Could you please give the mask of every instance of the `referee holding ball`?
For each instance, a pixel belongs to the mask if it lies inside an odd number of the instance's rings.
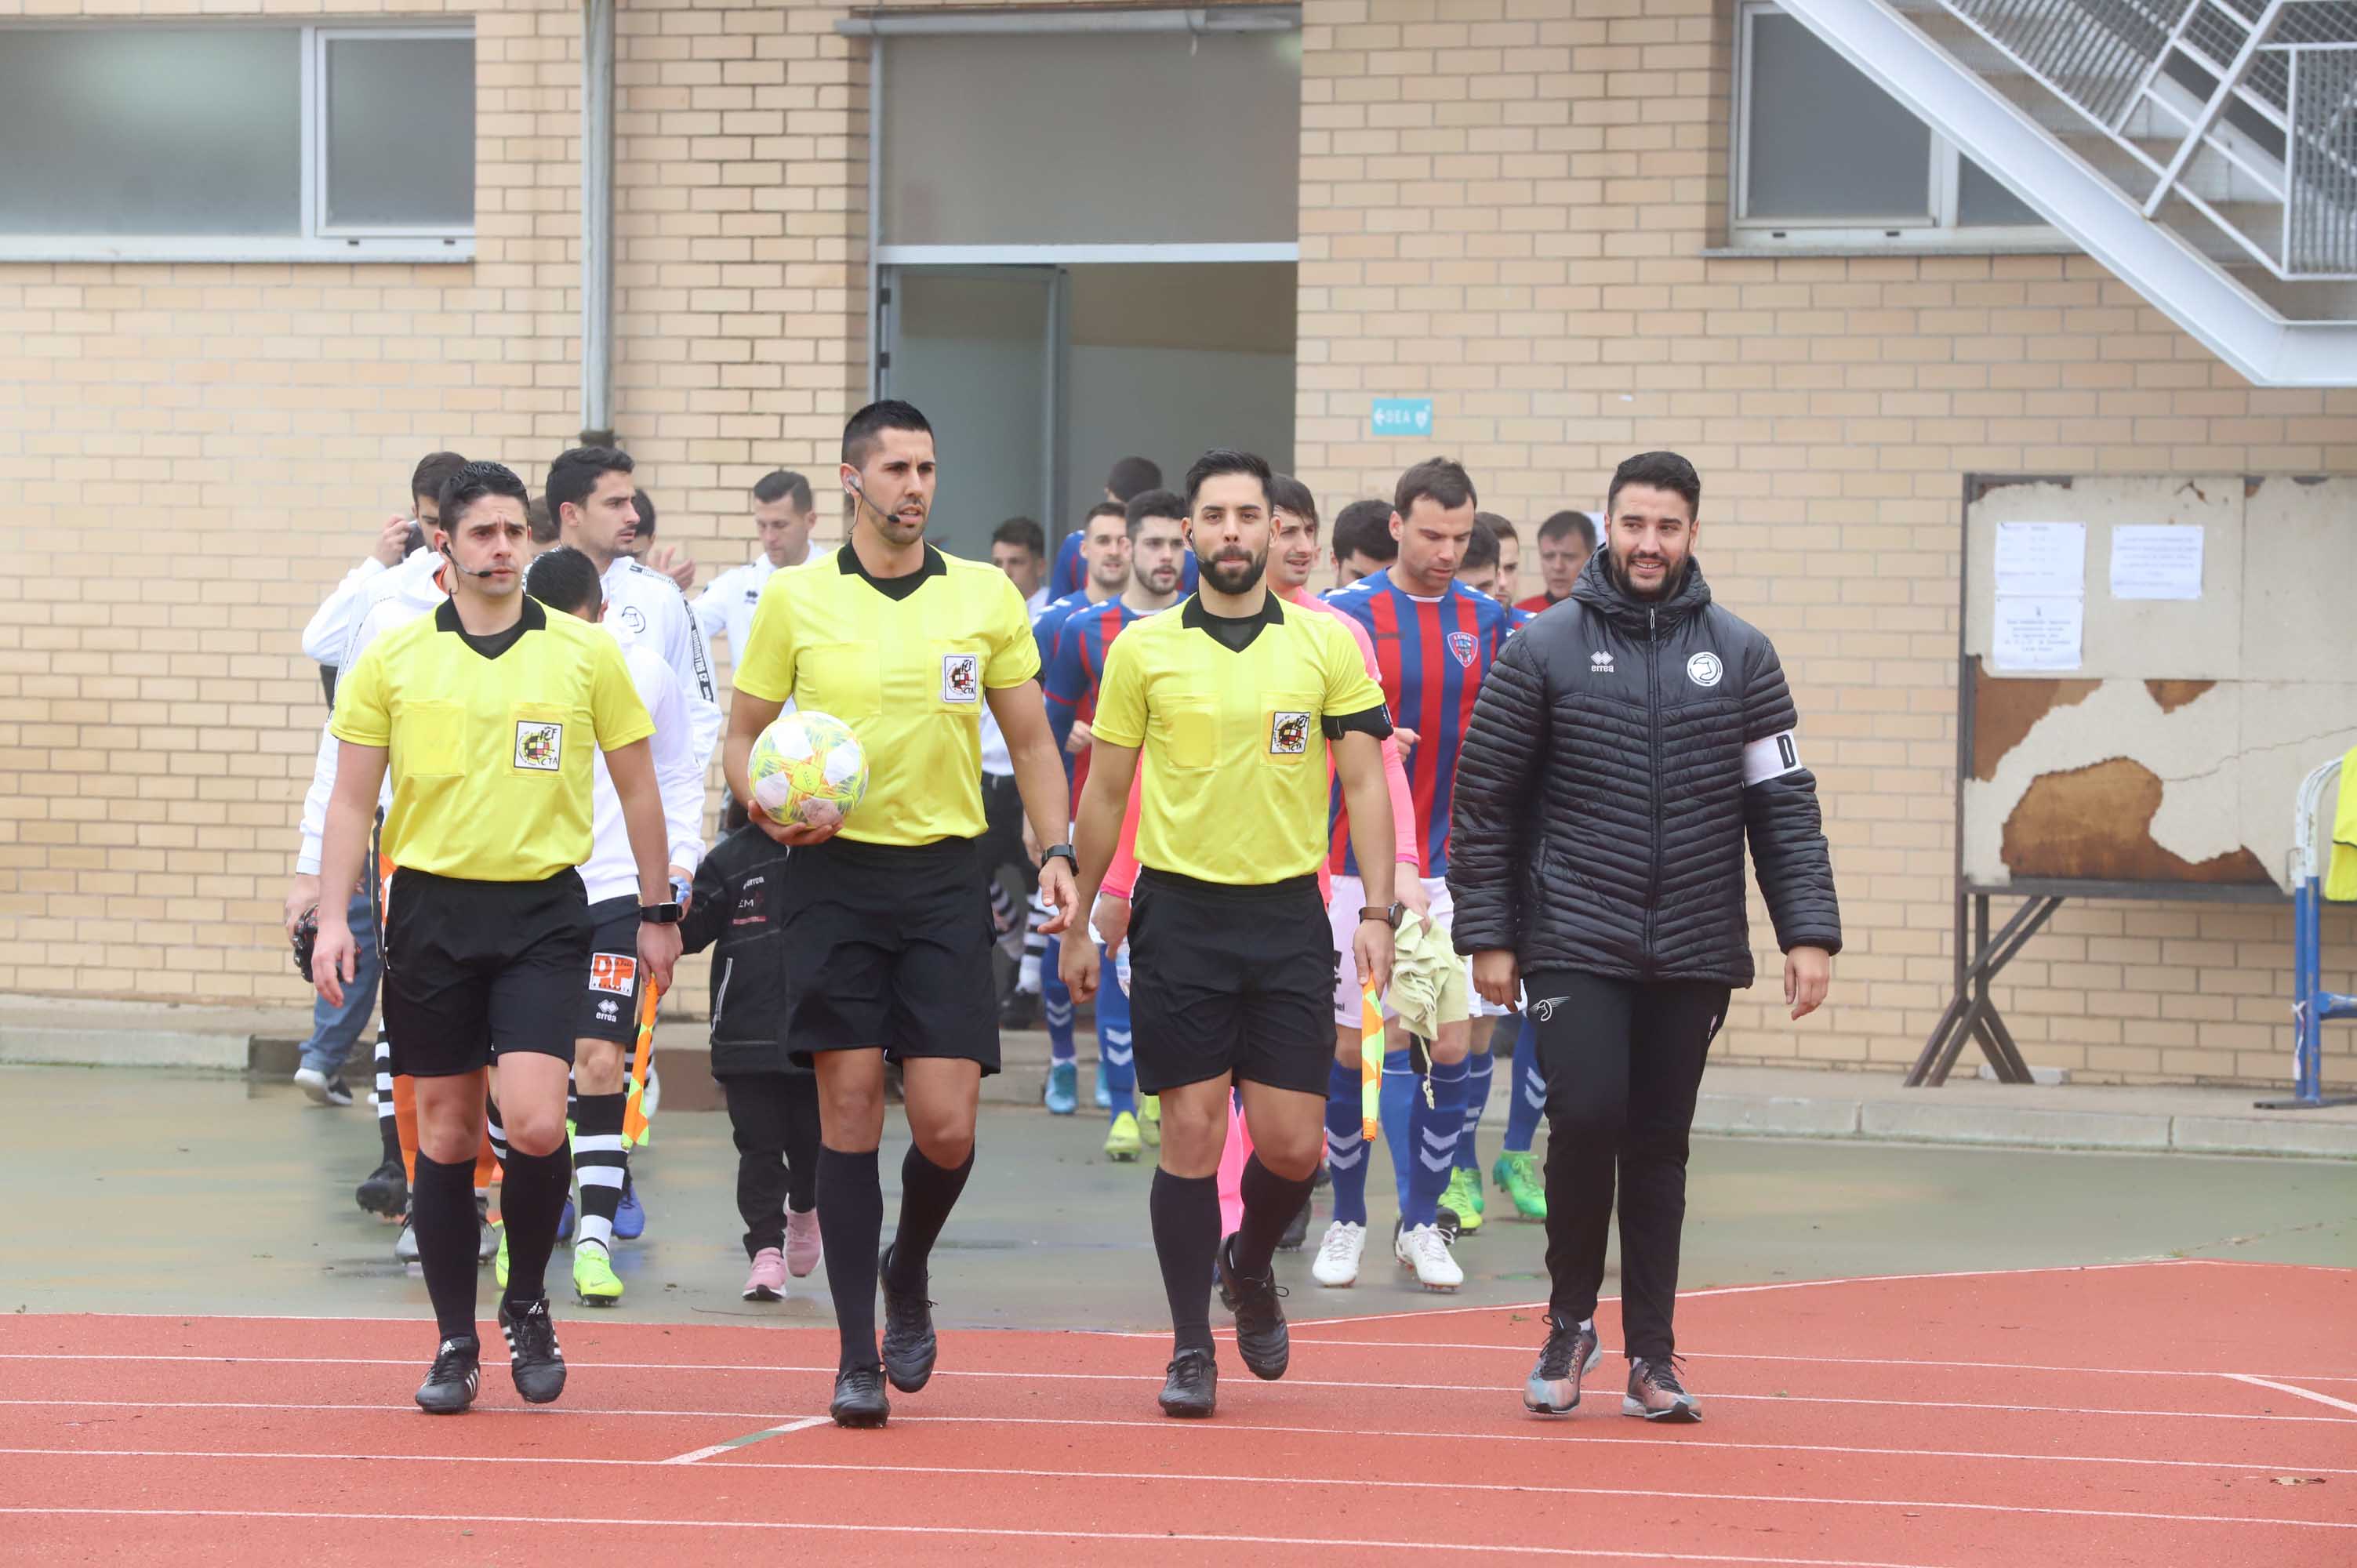
[[[995,977],[989,957],[996,940],[978,843],[987,826],[981,792],[981,717],[985,704],[1004,733],[1025,811],[1039,843],[1041,895],[1054,912],[1043,930],[1063,930],[1077,909],[1062,763],[1049,733],[1025,601],[1006,576],[990,564],[953,559],[923,541],[938,477],[931,428],[916,407],[892,400],[865,406],[845,424],[838,478],[856,503],[851,538],[837,552],[774,574],[766,585],[735,672],[736,691],[724,763],[736,799],[748,801],[752,745],[791,700],[844,721],[860,738],[869,764],[869,790],[844,821],[823,828],[750,817],[793,854],[785,864],[786,1036],[796,1058],[810,1058],[820,1086],[822,1246],[842,1341],[831,1415],[843,1426],[876,1426],[888,1419],[888,1401],[879,1374],[874,1295],[880,1274],[887,1318],[880,1359],[893,1387],[912,1393],[930,1380],[938,1349],[928,1299],[928,1257],[971,1173],[981,1076],[1000,1069]],[[902,1205],[893,1245],[878,1256],[883,1213],[877,1152],[888,1053],[900,1067],[912,1144],[901,1168]]]
[[[321,918],[313,961],[314,984],[333,1006],[353,975],[356,943],[345,915],[361,875],[381,783],[389,766],[393,785],[382,848],[393,864],[383,946],[383,1013],[396,1072],[414,1079],[419,1131],[412,1223],[442,1343],[416,1402],[430,1412],[457,1413],[471,1404],[480,1378],[475,1324],[478,1233],[471,1179],[486,1119],[487,1069],[495,1063],[509,1151],[502,1190],[511,1267],[499,1315],[518,1392],[532,1403],[555,1401],[565,1381],[543,1283],[570,1178],[565,1124],[567,1080],[592,930],[578,866],[592,852],[592,746],[604,754],[627,825],[642,906],[636,956],[657,984],[668,984],[680,945],[668,877],[668,835],[649,739],[653,728],[617,641],[586,622],[547,610],[521,591],[529,550],[524,485],[504,466],[477,461],[447,480],[439,498],[453,593],[438,608],[376,639],[339,681],[331,728],[340,746],[323,841]]]
[[[1222,1302],[1235,1313],[1238,1353],[1259,1378],[1282,1377],[1290,1346],[1270,1266],[1279,1236],[1308,1198],[1321,1152],[1333,1038],[1334,944],[1318,875],[1327,851],[1329,757],[1341,789],[1367,897],[1352,940],[1358,972],[1380,991],[1388,983],[1399,906],[1393,903],[1394,826],[1380,745],[1394,726],[1351,636],[1333,617],[1286,603],[1264,581],[1273,531],[1269,466],[1255,455],[1215,449],[1198,459],[1185,479],[1189,540],[1200,564],[1200,592],[1172,610],[1135,622],[1109,648],[1099,691],[1091,767],[1080,806],[1081,895],[1092,898],[1114,852],[1142,751],[1146,758],[1135,844],[1140,868],[1128,926],[1135,1059],[1139,1090],[1161,1095],[1163,1142],[1150,1200],[1151,1225],[1173,1319],[1175,1349],[1159,1402],[1175,1418],[1212,1414],[1217,1381],[1208,1305],[1215,1265]],[[1242,1228],[1222,1242],[1217,1179],[1233,1083],[1256,1151],[1243,1169]],[[1093,995],[1100,974],[1094,944],[1065,942],[1061,969],[1076,1001]]]

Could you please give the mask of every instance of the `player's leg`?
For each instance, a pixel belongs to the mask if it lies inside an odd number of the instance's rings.
[[[815,1175],[821,1134],[817,1089],[814,1078],[804,1071],[782,1075],[780,1091],[782,1104],[786,1172],[785,1259],[789,1273],[795,1278],[808,1277],[823,1256],[822,1230],[816,1207]]]
[[[375,1011],[380,973],[376,928],[371,898],[363,892],[356,893],[346,914],[356,947],[353,980],[345,985],[343,1003],[332,1006],[323,998],[315,999],[313,1030],[301,1047],[300,1061],[292,1079],[316,1105],[348,1107],[354,1098],[344,1077],[345,1063]]]
[[[1467,1041],[1460,1130],[1454,1147],[1453,1166],[1440,1201],[1455,1217],[1458,1233],[1477,1233],[1483,1221],[1485,1204],[1478,1156],[1478,1128],[1488,1101],[1493,1072],[1491,1050],[1491,1019],[1504,1011],[1480,998],[1470,987],[1469,961],[1466,960],[1469,1019],[1464,1026]],[[1453,935],[1453,897],[1444,877],[1423,878],[1430,918],[1445,937]],[[1438,1062],[1449,1052],[1437,1046],[1432,1057]]]
[[[362,1209],[393,1221],[402,1219],[407,1209],[407,1172],[396,1116],[389,1036],[381,1027],[372,1052],[373,1097],[381,1147],[381,1165],[356,1187],[356,1201]]]
[[[628,1093],[625,1087],[625,1045],[613,1039],[586,1035],[576,1040],[572,1150],[574,1175],[578,1192],[572,1268],[576,1298],[585,1305],[615,1305],[624,1294],[624,1285],[611,1267],[616,1219],[621,1201],[629,1155],[622,1132]]]
[[[1491,1174],[1494,1184],[1510,1198],[1521,1218],[1544,1221],[1547,1214],[1545,1197],[1532,1154],[1535,1133],[1546,1104],[1546,1080],[1531,1017],[1526,1010],[1514,1019],[1516,1032],[1511,1064],[1508,1112],[1500,1156]]]
[[[1184,1418],[1211,1414],[1216,1391],[1215,1353],[1210,1317],[1215,1261],[1221,1247],[1221,1217],[1217,1173],[1227,1138],[1232,1079],[1223,1072],[1213,1078],[1177,1085],[1150,1078],[1162,1100],[1163,1137],[1149,1197],[1150,1227],[1171,1318],[1174,1352],[1159,1402],[1167,1414]]]
[[[476,1329],[477,1230],[471,1180],[475,1150],[480,1140],[485,1088],[481,1069],[437,1075],[412,1076],[418,1134],[411,1181],[411,1223],[409,1230],[436,1321],[440,1349],[416,1400],[421,1407],[436,1413],[456,1413],[471,1404],[479,1382],[479,1342]]]
[[[742,1294],[745,1300],[773,1301],[782,1298],[786,1273],[784,1256],[787,1186],[787,1107],[782,1090],[785,1076],[773,1073],[729,1074],[719,1079],[738,1156],[735,1199],[745,1228],[743,1241],[750,1269]]]
[[[821,1123],[821,1143],[815,1164],[815,1198],[826,1216],[823,1239],[829,1289],[840,1335],[838,1374],[832,1412],[839,1425],[881,1425],[889,1412],[882,1385],[875,1323],[878,1248],[881,1240],[883,1207],[877,1155],[884,1114],[884,1056],[879,1047],[823,1050],[813,1055]]]
[[[1674,1369],[1674,1314],[1684,1211],[1690,1129],[1707,1050],[1726,1015],[1729,987],[1702,983],[1666,983],[1642,986],[1633,1018],[1628,1120],[1621,1144],[1619,1213],[1621,1240],[1624,1337],[1631,1366],[1624,1412],[1666,1423],[1698,1420],[1701,1411]]]
[[[1525,1403],[1533,1410],[1560,1414],[1578,1403],[1580,1376],[1599,1359],[1592,1321],[1604,1274],[1620,1144],[1628,1118],[1632,1027],[1638,985],[1568,971],[1542,970],[1525,976],[1525,998],[1549,1083],[1547,1113],[1550,1144],[1545,1174],[1548,1206],[1546,1261],[1550,1278],[1550,1335],[1525,1387]]]
[[[1114,952],[1100,943],[1102,982],[1094,1001],[1100,1079],[1108,1094],[1108,1133],[1103,1152],[1116,1161],[1135,1161],[1143,1145],[1143,1133],[1138,1115],[1132,1022],[1127,994],[1118,979]]]
[[[1426,1091],[1412,1098],[1408,1118],[1409,1168],[1407,1202],[1402,1207],[1403,1225],[1394,1246],[1399,1262],[1415,1272],[1419,1283],[1428,1290],[1451,1291],[1462,1283],[1462,1272],[1451,1255],[1451,1236],[1438,1219],[1442,1199],[1455,1176],[1455,1147],[1463,1131],[1465,1098],[1469,1077],[1469,1029],[1465,1020],[1442,1024],[1429,1047]]]
[[[1035,893],[1026,907],[1025,935],[1013,991],[1001,1006],[1000,1027],[1010,1030],[1024,1030],[1034,1026],[1039,1022],[1044,983],[1052,968],[1047,958],[1051,940],[1039,929],[1049,915]],[[1071,1114],[1071,1110],[1057,1111],[1058,1114]],[[1071,1058],[1062,1058],[1069,1067]]]
[[[1312,1278],[1329,1288],[1348,1288],[1357,1281],[1369,1223],[1366,1193],[1371,1152],[1364,1133],[1363,1065],[1363,1004],[1352,945],[1362,894],[1358,878],[1337,876],[1328,902],[1329,933],[1335,973],[1331,1008],[1334,1045],[1324,1108],[1326,1158],[1331,1176],[1333,1213],[1311,1267]]]

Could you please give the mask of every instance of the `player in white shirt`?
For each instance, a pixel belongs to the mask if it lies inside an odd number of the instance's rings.
[[[544,497],[563,543],[581,551],[599,571],[608,628],[627,647],[644,643],[651,648],[675,673],[688,705],[692,739],[697,757],[708,760],[723,723],[703,637],[683,594],[670,577],[632,559],[628,553],[638,527],[632,459],[619,449],[576,446],[559,455],[550,468]]]
[[[412,472],[410,515],[387,519],[371,551],[328,595],[303,630],[301,643],[305,655],[322,666],[330,703],[334,678],[351,631],[367,607],[372,584],[409,556],[428,546],[428,534],[439,522],[438,493],[443,483],[465,465],[465,459],[454,452],[434,452],[422,458]]]
[[[706,665],[714,665],[709,644],[716,636],[726,636],[731,667],[742,652],[763,587],[777,570],[803,564],[810,556],[810,538],[815,523],[815,504],[808,479],[796,472],[780,469],[764,476],[751,489],[752,517],[761,550],[750,562],[718,574],[692,605],[706,646]],[[744,805],[731,798],[726,803],[722,823],[723,833],[746,824]],[[791,712],[794,704],[789,699],[782,711]]]
[[[586,1305],[614,1305],[625,1290],[611,1266],[612,1242],[629,1167],[624,1133],[626,1055],[635,1040],[643,981],[634,955],[641,915],[637,872],[619,799],[599,757],[594,773],[592,854],[580,868],[593,929],[591,960],[575,1041],[573,1162],[580,1190],[573,1271],[576,1297]],[[624,644],[625,658],[634,683],[654,725],[653,757],[667,825],[673,901],[683,906],[703,852],[704,757],[694,749],[691,713],[684,693],[670,667],[647,644]],[[526,575],[525,590],[549,608],[598,622],[607,608],[597,567],[583,552],[561,546],[536,558]]]
[[[1000,1022],[1002,1029],[1028,1029],[1039,1022],[1046,941],[999,878],[1001,868],[1013,868],[1027,898],[1036,891],[1037,867],[1024,838],[1024,815],[1005,737],[986,707],[982,716],[981,757],[986,830],[982,841],[995,925],[1004,940],[1019,929],[1024,932],[1011,986],[1001,998]],[[1036,520],[1019,516],[1002,521],[991,535],[991,558],[1025,597],[1027,615],[1036,618],[1049,602],[1048,566],[1044,531]]]

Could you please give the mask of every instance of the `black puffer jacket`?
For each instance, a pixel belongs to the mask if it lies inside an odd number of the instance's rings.
[[[695,953],[713,947],[710,1030],[711,1071],[717,1077],[770,1073],[808,1075],[810,1069],[795,1067],[788,1058],[783,1030],[788,1015],[780,900],[783,868],[791,852],[749,823],[726,835],[699,865],[691,905],[681,929],[684,952]]]
[[[1747,835],[1780,946],[1841,947],[1838,910],[1813,774],[1799,766],[1793,706],[1771,642],[1746,622],[1714,606],[1697,563],[1690,562],[1681,586],[1663,601],[1641,601],[1620,587],[1599,551],[1565,601],[1545,611],[1511,638],[1483,683],[1458,761],[1448,883],[1455,901],[1454,940],[1459,952],[1511,948],[1525,971],[1556,966],[1632,980],[1703,980],[1745,987],[1754,977],[1742,882]]]

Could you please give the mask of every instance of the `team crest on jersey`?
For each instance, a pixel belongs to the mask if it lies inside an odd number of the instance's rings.
[[[1473,633],[1460,630],[1448,633],[1446,641],[1448,650],[1462,668],[1470,669],[1474,663],[1478,644]]]
[[[618,613],[618,618],[622,626],[633,635],[643,634],[647,628],[647,620],[642,611],[635,604],[623,607]]]
[[[1723,674],[1723,665],[1716,654],[1705,650],[1691,657],[1686,667],[1690,680],[1698,686],[1714,687],[1719,682]]]
[[[1285,756],[1304,755],[1308,749],[1310,723],[1308,713],[1279,711],[1273,714],[1269,747],[1271,755]]]
[[[942,656],[941,700],[954,703],[974,703],[979,700],[979,656],[972,653],[954,653]]]
[[[588,984],[591,991],[626,996],[634,989],[636,961],[635,955],[600,952],[593,954]]]
[[[516,725],[513,765],[520,769],[558,771],[561,768],[563,725],[557,723],[520,720]]]

